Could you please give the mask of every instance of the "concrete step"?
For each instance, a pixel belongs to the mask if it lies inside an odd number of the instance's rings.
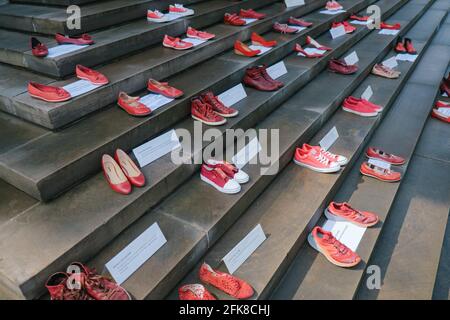
[[[359,286],[364,286],[362,279],[369,260],[381,231],[385,224],[390,222],[387,220],[388,212],[397,213],[390,210],[401,183],[393,184],[388,184],[360,176],[359,165],[364,159],[362,155],[335,197],[335,201],[348,201],[358,208],[364,208],[378,213],[382,222],[376,227],[367,229],[357,251],[363,260],[358,267],[350,269],[338,268],[331,264],[318,254],[306,243],[302,246],[285,277],[273,295],[274,299],[353,299]],[[436,95],[436,88],[423,82],[419,83],[412,81],[423,64],[430,65],[440,64],[443,70],[448,62],[448,54],[438,57],[442,48],[437,48],[431,45],[421,61],[384,120],[369,143],[385,150],[392,150],[410,160]],[[433,20],[435,28],[445,17],[446,11],[429,10],[421,20],[423,29],[428,29],[429,37],[433,31]],[[415,41],[414,35],[420,28],[420,21],[408,35]],[[401,169],[405,175],[409,161]],[[415,101],[415,107],[411,109],[411,101]],[[323,217],[318,223],[323,223]]]
[[[151,23],[146,20],[144,15],[141,19],[107,29],[90,33],[96,42],[86,48],[53,58],[37,58],[32,55],[29,45],[30,34],[8,30],[0,30],[1,47],[0,52],[0,62],[18,66],[53,77],[65,77],[73,74],[77,63],[90,67],[104,63],[125,55],[161,42],[165,34],[176,35],[183,35],[188,25],[197,28],[203,28],[222,21],[225,12],[236,12],[243,8],[251,7],[255,9],[273,3],[275,0],[267,0],[259,1],[253,0],[242,2],[227,0],[212,0],[189,5],[195,11],[195,15],[176,20],[163,24]],[[50,48],[57,45],[53,36],[38,38]]]
[[[2,229],[0,245],[4,254],[1,269],[8,270],[2,277],[2,283],[13,295],[25,297],[35,297],[43,291],[43,284],[49,273],[59,270],[72,260],[87,260],[148,210],[160,202],[162,198],[172,193],[174,189],[193,174],[197,166],[191,165],[177,166],[171,162],[169,154],[142,169],[146,177],[150,177],[148,186],[134,191],[131,195],[124,197],[113,193],[106,184],[101,173],[74,188],[63,196],[47,204],[42,203],[29,209],[18,217],[4,225]],[[228,128],[246,128],[251,127],[275,107],[276,95],[248,90],[248,98],[237,104],[243,118],[238,118],[229,122]],[[288,83],[297,77],[297,72],[290,72],[280,79]],[[16,261],[20,259],[24,262],[20,265],[27,265],[28,270],[18,270]],[[188,120],[180,125],[188,130],[192,127],[192,121]],[[301,68],[288,65],[288,69],[301,70]],[[280,90],[278,99],[282,99],[284,90]],[[7,245],[16,237],[14,246]],[[368,56],[363,55],[365,63],[369,61]],[[308,117],[308,111],[298,117]],[[256,188],[252,188],[251,193],[259,193]],[[228,88],[237,82],[229,81]],[[302,59],[295,59],[296,63],[302,63]],[[40,250],[32,250],[33,245]],[[24,263],[28,259],[34,263]],[[33,232],[26,231],[31,227]],[[279,115],[284,119],[289,117]],[[193,154],[200,151],[195,149]],[[388,41],[394,41],[390,37]],[[10,251],[14,247],[14,252]]]
[[[170,83],[185,91],[185,96],[156,111],[152,116],[144,118],[130,117],[114,105],[61,131],[41,134],[28,134],[26,126],[23,131],[30,136],[30,142],[9,152],[0,155],[0,177],[22,190],[39,199],[48,200],[60,194],[84,178],[99,171],[100,167],[99,159],[103,153],[112,152],[118,145],[125,150],[129,150],[185,119],[190,114],[190,98],[208,89],[218,92],[223,91],[240,82],[247,67],[259,63],[271,64],[291,53],[289,61],[295,66],[304,70],[295,75],[291,83],[284,88],[282,92],[292,92],[298,89],[325,66],[328,59],[345,51],[369,31],[361,26],[356,34],[332,40],[325,34],[318,40],[335,48],[334,52],[319,60],[309,60],[299,59],[291,52],[295,39],[303,42],[308,30],[297,36],[286,36],[274,33],[268,33],[267,38],[279,40],[281,44],[278,50],[274,49],[256,59],[244,59],[230,52],[169,78]],[[385,14],[397,9],[399,2],[384,1]],[[327,28],[328,22],[316,25],[314,30]],[[281,96],[276,93],[264,95],[270,101],[272,96]],[[266,100],[260,104],[252,104],[252,108],[268,104]],[[27,159],[36,159],[31,166]],[[30,130],[35,130],[35,125],[29,125]],[[358,4],[367,0],[358,0]],[[283,94],[280,99],[288,96]]]

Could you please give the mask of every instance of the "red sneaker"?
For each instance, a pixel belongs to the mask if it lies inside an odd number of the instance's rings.
[[[229,295],[237,299],[245,299],[249,298],[254,295],[254,290],[248,283],[243,280],[229,274],[221,272],[217,270],[213,270],[207,263],[203,263],[199,271],[199,276],[202,281],[215,287]]]
[[[140,187],[144,186],[146,182],[145,177],[141,171],[136,165],[130,157],[121,149],[117,149],[115,153],[114,158],[119,165],[128,180],[133,186]]]
[[[290,27],[286,24],[281,24],[277,22],[273,25],[273,30],[279,32],[283,34],[292,34],[297,32],[298,30],[294,28]]]
[[[340,166],[344,166],[348,163],[348,159],[345,157],[341,155],[337,155],[325,150],[319,146],[312,146],[308,144],[304,143],[301,149],[308,153],[310,150],[314,149],[318,152],[319,152],[326,157],[329,161],[338,163]]]
[[[341,74],[348,75],[356,73],[359,69],[357,65],[347,65],[345,61],[341,59],[330,59],[328,63],[328,71]]]
[[[406,49],[409,54],[417,54],[417,52],[412,43],[412,40],[408,38],[405,38],[404,42],[405,46]]]
[[[251,68],[247,68],[243,81],[245,85],[257,89],[255,90],[264,91],[274,91],[279,89],[279,86],[275,83],[268,80],[264,77],[263,71],[261,67],[249,67]]]
[[[346,202],[341,203],[331,202],[324,212],[327,219],[335,221],[347,221],[352,223],[361,227],[371,227],[377,224],[379,219],[377,215],[371,212],[357,210],[353,208]]]
[[[361,174],[365,175],[366,176],[372,177],[381,181],[388,182],[396,182],[401,180],[401,173],[379,167],[374,165],[367,162],[363,162],[361,165],[360,170]]]
[[[363,117],[371,117],[376,116],[378,115],[378,111],[370,106],[369,106],[362,102],[353,102],[347,99],[345,99],[343,103],[343,110],[352,113],[359,115]]]
[[[240,18],[237,14],[233,13],[234,14],[225,13],[224,18],[224,23],[227,24],[235,26],[242,26],[246,24],[246,21]]]
[[[324,54],[316,54],[318,53],[309,54],[302,48],[300,44],[296,43],[294,49],[294,51],[298,52],[304,55],[305,57],[310,58],[319,58],[324,57]]]
[[[301,148],[296,148],[293,162],[299,165],[305,167],[317,172],[326,173],[330,173],[339,171],[341,167],[337,162],[330,161],[327,157],[320,152],[315,149],[311,148],[310,150],[304,150]]]
[[[238,40],[236,40],[234,44],[234,52],[239,55],[250,57],[253,57],[257,55],[262,51],[260,50],[253,50],[251,49],[246,45],[240,41]]]
[[[69,279],[69,275],[67,273],[59,272],[50,276],[47,281],[45,285],[49,293],[51,300],[95,300],[87,294],[86,290],[81,281],[80,280],[81,288],[79,289],[69,289],[67,284]]]
[[[212,106],[206,103],[203,103],[199,97],[193,97],[191,100],[191,117],[196,120],[200,121],[205,124],[213,126],[217,126],[226,123],[226,119],[214,112]]]
[[[43,44],[36,38],[31,36],[30,43],[32,50],[32,54],[37,57],[44,57],[48,55],[48,48]]]
[[[204,31],[200,31],[195,29],[191,27],[188,27],[186,33],[187,37],[192,38],[203,40],[209,40],[214,38],[215,36],[215,34],[209,33]]]
[[[149,79],[147,84],[147,88],[150,92],[163,95],[163,96],[174,99],[178,98],[182,96],[183,96],[184,92],[178,89],[171,86],[169,86],[167,82],[157,82],[159,81],[153,79]]]
[[[218,98],[218,97],[213,94],[212,91],[208,91],[206,92],[205,92],[200,95],[200,99],[203,103],[208,104],[210,105],[215,113],[221,116],[226,118],[229,117],[233,117],[237,116],[239,112],[235,109],[230,107],[225,106]]]
[[[244,10],[246,9],[241,9],[239,15],[244,18],[259,19],[257,20],[263,19],[268,15],[261,13],[259,13],[257,12],[252,9]]]
[[[169,18],[158,10],[148,10],[147,13],[147,20],[151,22],[161,23],[169,21]]]
[[[212,186],[217,190],[223,193],[228,194],[235,194],[241,191],[241,187],[239,183],[230,177],[226,174],[219,168],[212,168],[204,164],[203,164],[201,168],[200,176],[201,180]]]
[[[110,156],[105,153],[102,157],[102,166],[104,174],[107,181],[112,190],[118,193],[126,195],[130,194],[132,188],[130,183],[126,177],[122,170],[115,160]]]
[[[181,4],[175,4],[173,5],[169,5],[169,13],[176,14],[182,16],[187,16],[194,15],[194,10],[187,8],[186,8]]]
[[[306,38],[306,44],[311,45],[315,47],[320,50],[331,51],[332,51],[332,48],[325,46],[324,46],[320,44],[315,40],[312,37],[308,36]]]
[[[28,91],[29,95],[35,98],[49,102],[62,102],[71,99],[71,94],[64,89],[59,87],[51,86],[40,84],[33,82],[29,82],[28,87]]]
[[[396,51],[394,52],[401,53],[407,53],[407,50],[403,42],[402,38],[399,37],[397,40],[394,50]]]
[[[367,105],[368,106],[372,108],[376,111],[379,112],[383,110],[383,109],[384,108],[379,105],[372,103],[369,101],[365,99],[361,98],[357,98],[353,96],[349,96],[348,98],[347,96],[347,101],[354,103],[358,103],[360,102]]]
[[[277,42],[278,41],[272,40],[270,41],[266,40],[261,36],[254,32],[251,35],[251,40],[253,45],[260,46],[268,47],[272,47],[276,46]]]
[[[294,25],[304,27],[309,27],[313,25],[313,23],[312,22],[308,22],[302,19],[299,19],[291,16],[288,20],[288,24],[290,25]]]
[[[381,22],[380,24],[380,28],[382,29],[399,30],[401,27],[402,26],[398,23],[392,24],[388,24],[384,22]]]
[[[119,106],[129,114],[133,116],[146,116],[148,115],[153,111],[145,105],[143,103],[139,102],[140,97],[135,97],[129,96],[125,93],[120,91],[119,95],[118,102],[117,102]]]
[[[359,255],[354,252],[335,238],[331,232],[326,231],[320,227],[316,226],[308,236],[308,241],[311,246],[315,249],[320,252],[325,256],[327,260],[334,264],[338,266],[347,268],[355,266],[362,260]]]
[[[108,78],[99,72],[78,64],[77,66],[76,64],[76,74],[79,79],[87,80],[88,81],[95,85],[105,85],[109,83],[109,82]]]
[[[342,5],[340,5],[337,1],[333,0],[326,2],[326,9],[332,11],[336,10],[340,10],[343,9]]]
[[[190,284],[186,285],[181,286],[178,291],[179,293],[179,299],[182,300],[216,300],[216,299],[203,285],[199,284]]]
[[[94,42],[91,36],[87,34],[83,34],[80,36],[73,36],[75,37],[66,36],[60,33],[56,33],[55,38],[55,39],[58,43],[59,44],[65,44],[86,45],[90,45],[94,43]]]
[[[366,156],[370,159],[378,159],[389,163],[393,165],[401,165],[405,163],[405,159],[399,156],[387,153],[377,148],[372,147],[368,147],[366,151]]]
[[[221,161],[212,159],[208,159],[210,160],[205,161],[204,165],[212,169],[217,168],[221,169],[226,175],[240,184],[248,183],[249,179],[249,178],[248,174],[238,168],[233,164],[225,161]]]
[[[165,34],[163,41],[163,46],[177,50],[185,50],[189,49],[193,47],[193,44],[189,42],[184,41],[177,37],[173,37],[166,35]]]

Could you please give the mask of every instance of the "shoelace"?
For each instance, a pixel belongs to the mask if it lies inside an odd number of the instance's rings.
[[[348,250],[348,248],[338,240],[336,238],[325,235],[323,239],[326,242],[332,245],[337,249],[339,253],[346,254]]]
[[[318,153],[315,157],[319,162],[325,165],[328,165],[329,164],[329,160],[321,153]]]
[[[204,107],[202,111],[202,113],[205,117],[210,119],[212,118],[216,118],[217,116],[217,115],[214,111],[211,105],[207,103],[202,104]]]
[[[221,104],[214,95],[210,92],[209,91],[206,95],[206,96],[211,104],[216,108],[220,110],[224,110],[226,107]]]
[[[330,157],[336,159],[338,158],[338,156],[330,152],[325,150],[326,149],[321,148],[320,151],[323,154],[328,157]]]

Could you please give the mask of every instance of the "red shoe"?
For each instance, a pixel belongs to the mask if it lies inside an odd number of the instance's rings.
[[[178,291],[179,293],[179,299],[182,300],[216,300],[216,299],[203,285],[199,284],[190,284],[186,285],[181,286]]]
[[[224,18],[224,23],[227,24],[235,26],[242,26],[246,24],[246,21],[240,18],[237,14],[233,13],[234,14],[225,13]]]
[[[215,113],[225,118],[237,116],[239,112],[235,109],[230,107],[225,106],[218,98],[218,97],[214,95],[212,91],[209,91],[205,92],[200,95],[200,99],[203,103],[208,104],[210,105]]]
[[[145,177],[141,171],[127,154],[121,149],[117,149],[115,153],[114,158],[119,165],[126,177],[132,185],[137,187],[141,187],[145,185],[146,181]]]
[[[265,80],[274,84],[279,88],[283,87],[284,85],[284,83],[280,81],[274,79],[268,74],[267,70],[267,66],[264,64],[256,68],[260,68],[261,73]]]
[[[195,13],[194,10],[187,8],[186,8],[181,4],[176,4],[172,5],[169,5],[169,13],[176,14],[182,16],[189,16],[194,14]]]
[[[380,28],[383,29],[395,30],[399,30],[401,27],[402,26],[398,23],[392,24],[388,24],[384,22],[381,22],[380,24]]]
[[[148,10],[147,13],[147,20],[151,22],[161,23],[169,21],[169,18],[158,10]]]
[[[77,66],[76,64],[76,74],[79,79],[87,80],[88,81],[95,85],[105,85],[109,83],[109,82],[108,78],[99,72],[78,64]]]
[[[229,295],[237,299],[245,299],[249,298],[254,295],[254,290],[248,283],[243,280],[231,275],[217,270],[213,270],[207,263],[203,263],[199,271],[199,277],[202,281],[215,287]]]
[[[326,231],[320,227],[316,226],[308,236],[308,241],[311,246],[315,249],[323,254],[326,258],[329,261],[333,264],[338,266],[347,268],[355,266],[362,260],[359,255],[354,252],[335,238],[331,232]]]
[[[293,162],[299,165],[305,167],[317,172],[326,173],[331,173],[339,171],[341,167],[337,162],[332,162],[324,155],[320,152],[314,149],[304,150],[300,148],[296,148]]]
[[[277,42],[278,41],[273,40],[269,41],[266,40],[261,36],[254,32],[251,35],[251,40],[253,45],[260,46],[268,47],[272,47],[276,46]]]
[[[313,23],[312,22],[308,22],[302,19],[298,19],[294,17],[291,16],[288,20],[288,24],[290,25],[294,25],[304,27],[309,27],[313,25]]]
[[[273,30],[274,30],[283,34],[290,34],[297,33],[298,31],[297,29],[290,27],[286,24],[281,24],[277,22],[273,25]]]
[[[256,19],[261,20],[259,19],[263,19],[268,15],[261,13],[259,13],[255,11],[252,9],[244,10],[246,9],[241,9],[239,15],[244,18]]]
[[[445,106],[447,107],[435,107],[432,109],[431,116],[435,118],[445,122],[450,123],[450,106]]]
[[[343,110],[352,113],[359,115],[363,117],[371,117],[376,116],[378,115],[378,111],[362,102],[354,102],[350,101],[346,98],[343,103]]]
[[[131,184],[127,179],[125,175],[115,160],[110,156],[105,153],[102,157],[102,166],[105,177],[112,190],[121,194],[127,195],[131,193]]]
[[[55,38],[59,45],[60,44],[65,44],[86,45],[90,45],[94,43],[94,42],[91,36],[87,34],[82,34],[81,36],[69,37],[71,36],[66,36],[60,33],[56,33]]]
[[[344,60],[338,59],[330,59],[328,63],[328,70],[331,72],[347,75],[353,74],[357,72],[359,68],[358,67],[357,65],[347,65]]]
[[[308,36],[306,38],[306,44],[311,45],[320,50],[331,51],[332,51],[332,48],[325,46],[324,46],[320,44],[315,40],[312,37]]]
[[[253,57],[257,55],[262,51],[260,50],[253,50],[251,49],[246,45],[240,41],[238,40],[236,40],[234,44],[234,51],[236,54],[245,56],[249,57]]]
[[[438,108],[450,108],[450,102],[447,102],[438,100],[437,102],[436,100],[435,107]]]
[[[147,84],[147,88],[150,92],[163,95],[163,96],[174,99],[178,98],[182,96],[183,96],[184,92],[171,86],[169,86],[167,82],[159,82],[153,79],[149,79]]]
[[[359,16],[355,14],[354,14],[350,16],[350,20],[351,19],[359,21],[368,21],[369,17],[370,16]]]
[[[203,164],[201,168],[200,177],[202,181],[212,186],[217,190],[223,193],[228,194],[235,194],[241,191],[241,187],[239,183],[233,179],[228,176],[222,169],[218,168],[212,168],[204,164]]]
[[[35,98],[49,102],[62,102],[71,99],[71,94],[64,89],[59,87],[51,86],[40,84],[33,82],[29,82],[28,87],[28,91],[29,95]]]
[[[371,102],[367,100],[362,98],[358,98],[351,96],[349,96],[346,100],[353,103],[359,103],[359,102],[363,103],[372,108],[376,111],[379,112],[383,110],[383,108],[379,105],[372,103]]]
[[[118,101],[118,105],[129,114],[133,116],[145,116],[149,115],[152,111],[151,109],[139,101],[140,97],[135,97],[129,96],[125,93],[120,91]]]
[[[200,31],[195,29],[189,26],[186,33],[187,37],[192,38],[203,40],[209,40],[214,38],[215,36],[215,34],[209,33],[204,31]]]
[[[440,90],[442,94],[446,93],[448,97],[449,96],[450,98],[450,85],[449,81],[448,81],[444,78],[441,83],[440,88]]]
[[[405,38],[404,41],[405,47],[408,53],[411,54],[417,54],[417,52],[414,47],[412,43],[412,40],[408,38]]]
[[[88,295],[84,286],[79,289],[69,289],[67,283],[69,279],[69,275],[67,273],[59,272],[50,276],[47,281],[45,285],[49,293],[51,300],[95,300]],[[80,280],[80,285],[82,282]]]
[[[343,22],[333,22],[331,28],[333,29],[342,26],[344,26],[345,32],[348,34],[354,32],[357,28],[349,24],[349,23],[345,21]]]
[[[342,203],[331,202],[324,212],[327,219],[334,221],[347,221],[352,223],[358,226],[368,228],[366,227],[371,227],[377,224],[380,218],[375,214],[371,212],[357,210],[353,208],[346,202]]]
[[[343,9],[342,5],[340,5],[337,1],[333,0],[326,2],[326,9],[332,11],[336,10],[340,10]]]
[[[387,153],[379,149],[373,147],[369,147],[366,151],[366,156],[370,159],[378,159],[389,163],[393,165],[401,165],[405,163],[405,159],[399,156]]]
[[[171,48],[177,50],[185,50],[189,49],[193,47],[193,44],[189,42],[184,41],[177,37],[173,37],[166,35],[165,34],[163,41],[163,46],[169,48]]]
[[[246,70],[246,72],[243,81],[246,86],[252,87],[260,91],[274,91],[279,89],[279,87],[276,83],[268,81],[264,76],[260,67],[251,67]]]
[[[43,44],[36,38],[31,36],[30,43],[32,50],[32,54],[37,57],[44,57],[48,55],[48,48]]]
[[[295,44],[294,51],[298,52],[304,55],[305,57],[310,58],[319,58],[324,57],[324,54],[316,54],[318,53],[309,54],[302,48],[300,44],[296,43],[298,44]]]
[[[337,163],[341,166],[345,166],[348,162],[347,158],[341,155],[337,155],[325,150],[319,146],[312,146],[308,144],[304,143],[301,148],[304,152],[308,152],[312,150],[310,149],[315,149],[317,153],[318,152],[319,152],[324,156],[331,162],[333,162]]]
[[[248,174],[238,168],[233,164],[225,161],[221,161],[212,159],[208,159],[210,160],[205,161],[204,165],[211,169],[218,168],[222,170],[228,177],[234,180],[240,184],[244,184],[248,182],[249,178]]]
[[[394,47],[395,52],[400,53],[407,53],[407,50],[403,42],[402,38],[399,37],[397,40],[395,48]]]
[[[367,162],[363,162],[361,165],[360,170],[361,174],[365,175],[366,176],[372,177],[381,181],[388,182],[396,182],[401,180],[401,174],[398,172],[393,171],[376,166]]]
[[[208,104],[202,102],[199,97],[193,97],[191,100],[191,117],[195,120],[197,120],[205,124],[213,126],[217,126],[226,123],[226,119],[214,112],[212,106]]]

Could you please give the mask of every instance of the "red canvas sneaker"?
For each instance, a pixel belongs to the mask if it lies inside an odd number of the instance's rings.
[[[151,22],[161,23],[169,21],[168,17],[162,13],[158,10],[148,10],[147,13],[147,20]]]
[[[353,74],[357,72],[359,68],[358,67],[357,65],[347,65],[345,61],[341,59],[331,59],[328,63],[328,70],[331,72],[347,75]]]
[[[388,182],[396,182],[401,180],[401,173],[379,167],[374,165],[367,162],[363,162],[361,165],[360,170],[361,174],[365,175],[366,176],[372,177],[381,181]]]
[[[140,97],[135,97],[129,96],[124,92],[120,92],[119,95],[117,104],[125,111],[129,114],[133,116],[145,116],[149,115],[152,111],[151,109],[139,101]]]
[[[199,271],[199,277],[203,282],[211,285],[215,287],[229,295],[237,299],[247,299],[253,296],[254,292],[253,288],[246,282],[241,279],[231,275],[217,270],[213,270],[207,263],[203,263]]]
[[[212,106],[206,103],[203,103],[199,97],[195,97],[191,99],[191,117],[196,120],[200,121],[205,124],[213,126],[217,126],[226,123],[226,119],[214,112]]]
[[[176,4],[172,5],[169,5],[169,13],[176,14],[182,16],[189,16],[194,14],[195,13],[194,10],[187,8],[186,8],[181,4]]]
[[[337,1],[331,0],[333,1],[328,1],[326,4],[326,9],[332,11],[339,10],[343,9],[342,5],[340,5]]]
[[[273,25],[273,30],[280,33],[285,34],[292,34],[298,32],[298,30],[294,28],[290,27],[286,24],[281,24],[277,22]]]
[[[399,37],[397,40],[394,50],[395,52],[403,54],[403,53],[407,53],[407,49],[406,49],[404,44],[402,38]]]
[[[347,99],[345,99],[343,103],[343,110],[347,112],[353,113],[359,115],[363,117],[371,117],[376,116],[378,115],[378,111],[362,102],[353,102]]]
[[[399,30],[401,27],[402,26],[398,23],[392,24],[388,24],[384,22],[381,22],[380,24],[380,28],[383,29],[395,30]]]
[[[274,83],[267,80],[262,73],[262,72],[261,68],[256,67],[252,67],[247,69],[245,75],[243,79],[243,83],[247,86],[252,87],[260,91],[274,91],[279,89],[278,85]]]
[[[177,50],[185,50],[189,49],[193,47],[193,44],[189,42],[184,41],[177,37],[173,37],[166,35],[165,34],[163,41],[163,46],[169,48],[171,48]]]
[[[392,154],[387,153],[377,148],[373,147],[369,147],[366,151],[366,156],[370,159],[376,159],[384,161],[389,163],[393,165],[401,165],[405,163],[405,159],[399,156]]]
[[[76,74],[79,79],[87,80],[88,81],[95,85],[105,85],[109,83],[109,82],[108,78],[99,72],[94,70],[78,64],[77,66],[76,64]]]
[[[200,31],[195,29],[191,27],[188,27],[186,33],[187,37],[192,38],[203,40],[209,40],[214,38],[215,36],[215,34],[209,33],[204,31]]]
[[[207,159],[209,160],[205,161],[204,165],[212,169],[217,168],[221,169],[226,175],[237,182],[241,184],[247,183],[249,181],[249,177],[248,174],[238,168],[233,164],[225,161],[216,160],[212,159]]]
[[[302,19],[299,19],[291,16],[288,20],[288,24],[291,25],[299,26],[304,27],[309,27],[313,25],[313,23],[312,22],[308,22]]]
[[[118,193],[126,195],[130,194],[132,188],[130,183],[126,177],[122,170],[115,160],[110,156],[105,153],[102,157],[102,166],[104,174],[107,181],[112,190]]]
[[[323,254],[326,258],[329,261],[333,264],[338,266],[347,268],[356,266],[361,260],[360,256],[354,252],[349,248],[343,244],[334,237],[331,232],[326,231],[320,227],[316,226],[308,236],[308,241],[311,246],[315,249]]]
[[[302,48],[300,44],[296,43],[294,49],[294,51],[301,53],[303,55],[308,58],[319,58],[324,57],[324,54],[312,53],[314,54],[309,54]]]
[[[246,45],[240,41],[238,40],[236,40],[234,44],[234,52],[239,55],[250,57],[253,57],[257,55],[262,51],[260,50],[253,50],[251,49]]]
[[[36,38],[31,36],[30,43],[32,51],[32,54],[37,57],[44,57],[48,55],[48,48]]]
[[[265,80],[274,84],[279,88],[283,87],[284,85],[284,83],[280,81],[274,79],[268,74],[267,70],[267,66],[264,64],[255,68],[259,68],[261,73]]]
[[[252,9],[244,10],[246,9],[241,9],[239,15],[244,18],[256,19],[261,20],[259,19],[263,19],[268,15],[261,13],[259,13],[255,11]]]
[[[304,143],[302,147],[302,148],[305,152],[309,152],[311,149],[315,149],[318,153],[319,152],[326,157],[329,161],[338,163],[340,166],[344,166],[348,163],[348,159],[345,157],[341,155],[337,155],[325,150],[319,146],[312,146],[308,144]]]
[[[235,26],[242,26],[246,24],[246,21],[240,18],[237,14],[233,13],[234,14],[225,13],[224,18],[224,23],[227,24]]]
[[[81,36],[77,36],[69,37],[71,36],[66,36],[60,33],[56,33],[55,38],[55,39],[58,43],[59,44],[64,44],[85,45],[90,45],[94,43],[94,42],[91,36],[87,34],[82,34]]]
[[[200,176],[201,180],[205,182],[213,187],[217,190],[223,193],[228,194],[235,194],[241,191],[241,187],[239,183],[230,177],[226,174],[219,168],[211,168],[207,165],[203,164],[201,168]]]
[[[182,96],[183,96],[184,92],[178,89],[171,86],[169,86],[168,82],[160,82],[156,80],[152,79],[149,79],[147,84],[147,88],[150,92],[163,95],[163,96],[174,99],[178,98]]]
[[[311,45],[320,50],[331,51],[332,51],[332,48],[325,46],[324,46],[320,44],[315,40],[312,37],[308,36],[306,38],[306,44]]]
[[[210,105],[215,113],[225,118],[237,116],[239,112],[235,109],[230,107],[225,106],[219,99],[219,98],[212,93],[212,91],[209,91],[205,92],[200,95],[200,99],[203,103],[208,104]]]
[[[180,287],[178,291],[180,300],[216,300],[216,299],[203,285],[199,284],[188,284],[181,287]]]
[[[117,149],[114,154],[114,158],[119,165],[126,177],[133,186],[140,187],[144,186],[146,182],[145,177],[141,171],[130,157],[121,149]]]
[[[49,102],[62,102],[71,99],[71,94],[64,89],[59,87],[45,85],[34,82],[29,82],[28,87],[28,92],[31,97]]]
[[[95,300],[88,295],[84,286],[84,282],[80,280],[81,289],[69,289],[68,284],[69,276],[67,273],[59,272],[50,276],[47,281],[45,285],[49,293],[51,300]]]
[[[409,54],[417,54],[417,52],[412,43],[412,40],[408,38],[405,38],[404,40],[404,44],[406,49]]]
[[[251,35],[251,40],[253,45],[260,46],[268,47],[272,47],[276,46],[277,42],[278,41],[272,40],[266,40],[261,36],[254,32]]]
[[[341,203],[331,202],[324,212],[327,219],[335,221],[345,221],[350,222],[358,226],[368,228],[366,227],[371,227],[377,224],[379,219],[377,215],[371,212],[357,210],[353,208],[346,202]]]
[[[337,162],[332,162],[320,152],[313,148],[307,151],[306,151],[301,148],[296,148],[293,162],[299,165],[305,167],[317,172],[326,173],[330,173],[339,171],[341,167]]]
[[[379,112],[383,110],[383,109],[384,108],[379,105],[372,103],[369,101],[365,99],[361,98],[357,98],[353,96],[350,96],[345,99],[348,101],[354,103],[358,103],[360,102],[372,108],[376,111]]]

